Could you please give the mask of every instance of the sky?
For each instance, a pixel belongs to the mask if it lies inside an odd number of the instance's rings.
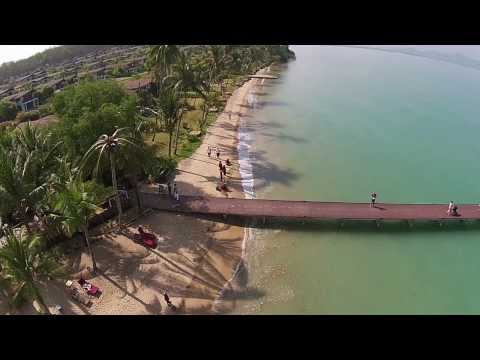
[[[52,47],[59,46],[57,45],[0,45],[0,65],[5,62],[11,61],[15,61],[26,58],[44,50]]]

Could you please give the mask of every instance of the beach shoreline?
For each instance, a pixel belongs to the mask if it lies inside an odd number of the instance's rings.
[[[41,291],[48,307],[53,311],[57,305],[61,304],[63,315],[114,315],[207,314],[224,314],[232,312],[245,284],[245,279],[237,281],[237,274],[241,273],[244,266],[246,244],[250,228],[181,214],[152,210],[129,223],[123,232],[112,232],[108,224],[103,224],[91,232],[91,240],[99,270],[96,274],[90,274],[86,268],[92,265],[90,255],[81,238],[65,259],[67,267],[72,270],[69,277],[75,284],[81,276],[102,290],[102,295],[92,300],[91,307],[85,307],[70,298],[65,288],[65,281],[48,281],[42,287]],[[240,128],[243,120],[248,123],[251,107],[248,97],[251,91],[259,83],[259,79],[250,79],[232,93],[223,111],[209,128],[200,146],[193,155],[179,163],[176,179],[179,195],[204,195],[208,196],[245,197],[239,163]],[[227,173],[229,192],[225,194],[216,190],[219,173],[218,160],[207,155],[208,145],[220,147],[222,162],[229,158],[232,163]],[[132,240],[139,226],[158,237],[159,241],[157,249],[148,249]],[[36,310],[28,304],[16,314],[35,314]],[[143,184],[141,190],[158,192],[158,186]],[[177,310],[173,311],[162,297],[166,292]]]
[[[214,124],[210,126],[201,145],[190,158],[182,161],[178,167],[179,174],[176,179],[180,192],[187,195],[202,195],[235,198],[252,198],[254,180],[248,155],[248,145],[243,142],[241,128],[247,120],[252,109],[249,98],[253,89],[260,85],[261,79],[251,79],[234,91],[227,101],[224,111],[218,116]],[[236,238],[241,237],[241,242],[235,252],[236,260],[233,264],[229,264],[221,269],[222,273],[228,274],[227,280],[215,300],[211,310],[215,313],[221,313],[233,310],[235,306],[235,293],[242,290],[235,281],[236,276],[241,270],[245,260],[246,243],[249,236],[248,226],[232,226],[217,240],[222,241],[229,238]],[[220,150],[220,160],[224,161],[228,158],[232,163],[227,176],[227,181],[230,192],[226,194],[216,191],[213,179],[219,176],[216,155],[212,153],[209,163],[214,158],[216,163],[209,167],[199,163],[201,157],[206,155],[209,146],[217,146]],[[269,67],[259,70],[256,74],[268,73]],[[202,181],[201,177],[208,177],[210,181]],[[245,173],[245,166],[248,170]]]

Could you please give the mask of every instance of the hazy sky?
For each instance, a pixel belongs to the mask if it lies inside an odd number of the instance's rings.
[[[30,56],[42,51],[48,48],[53,47],[59,45],[0,45],[0,64],[10,61],[14,61],[29,57]]]

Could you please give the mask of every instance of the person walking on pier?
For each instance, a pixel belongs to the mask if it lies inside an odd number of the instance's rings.
[[[452,216],[459,216],[458,211],[457,213],[458,207],[457,205],[453,205],[451,213]]]
[[[375,203],[377,195],[374,191],[371,195],[371,207],[375,207]]]
[[[451,215],[454,205],[454,202],[452,201],[450,201],[447,212],[448,215]]]

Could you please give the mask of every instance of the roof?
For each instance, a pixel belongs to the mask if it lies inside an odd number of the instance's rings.
[[[151,76],[146,76],[146,77],[138,79],[131,79],[123,80],[123,79],[119,81],[122,86],[128,91],[135,91],[146,86],[150,86],[153,82],[151,78]]]
[[[33,92],[33,90],[26,90],[12,95],[5,98],[5,100],[10,101],[14,101],[19,99],[28,94]]]
[[[1,96],[6,93],[7,93],[12,90],[14,89],[11,87],[9,87],[1,90],[0,91],[0,96]]]

